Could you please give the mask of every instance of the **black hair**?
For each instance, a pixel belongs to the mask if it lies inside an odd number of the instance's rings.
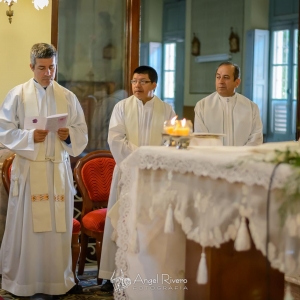
[[[149,66],[139,66],[134,70],[133,74],[148,74],[150,80],[153,82],[157,83],[158,79],[158,75],[155,69]]]

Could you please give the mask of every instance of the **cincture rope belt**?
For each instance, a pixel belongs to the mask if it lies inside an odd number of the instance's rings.
[[[55,157],[47,157],[43,160],[36,160],[33,162],[46,162],[51,161],[53,163],[59,163],[66,162],[67,160],[67,158],[65,158],[62,160],[55,160]],[[29,160],[32,161],[34,160]]]

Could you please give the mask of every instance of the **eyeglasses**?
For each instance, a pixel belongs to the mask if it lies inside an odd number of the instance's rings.
[[[150,82],[151,82],[153,81],[140,80],[142,81],[133,80],[129,81],[132,83],[130,84],[136,85],[138,83],[142,85],[144,85]]]

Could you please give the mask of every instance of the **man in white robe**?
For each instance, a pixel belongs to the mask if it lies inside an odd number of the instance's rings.
[[[52,45],[42,43],[33,45],[30,55],[31,62],[30,66],[33,72],[34,78],[23,84],[17,86],[10,91],[4,101],[0,110],[0,143],[17,154],[12,164],[11,183],[5,231],[0,253],[0,271],[2,275],[2,288],[17,296],[33,296],[38,294],[45,298],[49,295],[61,295],[72,289],[75,284],[72,270],[71,243],[74,193],[73,178],[68,155],[77,156],[82,153],[87,144],[87,127],[82,109],[75,95],[55,82],[56,60],[57,54],[56,50]],[[68,113],[66,126],[55,131],[39,129],[40,125],[32,129],[25,128],[25,119],[35,116],[32,123],[39,122],[39,117],[45,117],[63,112]]]
[[[262,144],[263,140],[262,128],[262,124],[258,107],[256,104],[242,95],[235,92],[241,81],[240,76],[240,70],[238,66],[230,62],[222,62],[219,66],[216,72],[216,91],[210,95],[197,102],[195,109],[194,131],[204,133],[224,133],[223,142],[223,146],[253,146]]]
[[[146,66],[140,66],[135,70],[131,81],[132,85],[133,96],[120,101],[115,106],[113,110],[109,125],[108,142],[111,151],[116,162],[113,177],[108,205],[108,215],[110,214],[110,210],[115,204],[117,200],[117,186],[120,176],[119,166],[125,158],[129,156],[138,146],[155,145],[163,145],[162,134],[164,121],[170,119],[175,116],[175,112],[171,106],[164,102],[154,95],[158,77],[156,72],[153,68]],[[117,249],[115,241],[112,240],[114,230],[109,217],[106,218],[99,274],[99,278],[109,279],[100,289],[104,291],[112,291],[113,287],[109,280],[116,268],[115,263],[115,257]]]

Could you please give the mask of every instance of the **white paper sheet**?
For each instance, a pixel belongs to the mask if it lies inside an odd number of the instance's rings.
[[[67,119],[68,115],[69,114],[66,113],[62,114],[57,114],[49,116],[47,118],[39,116],[27,117],[25,118],[24,123],[24,128],[27,129],[44,129],[55,132],[60,128],[62,128],[66,127]]]
[[[24,128],[27,129],[45,129],[46,119],[45,117],[38,116],[34,116],[32,117],[25,117],[24,124]]]
[[[55,132],[60,128],[62,128],[66,127],[67,120],[68,114],[66,113],[62,114],[58,114],[50,116],[47,117],[45,128],[47,130]]]

